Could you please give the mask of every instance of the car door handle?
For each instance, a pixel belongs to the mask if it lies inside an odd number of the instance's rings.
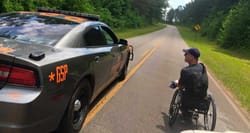
[[[100,58],[99,56],[95,56],[94,60],[95,58],[95,62],[99,62]]]

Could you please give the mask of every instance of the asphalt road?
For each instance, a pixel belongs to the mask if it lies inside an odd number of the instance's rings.
[[[150,34],[128,39],[129,43],[133,45],[134,47],[135,56],[134,61],[130,62],[129,69],[129,75],[126,81],[121,84],[115,82],[102,97],[94,105],[89,117],[80,133],[160,133],[178,133],[183,130],[188,129],[194,129],[193,124],[184,124],[177,120],[175,125],[171,128],[167,125],[167,115],[170,103],[174,90],[171,90],[168,86],[171,81],[179,78],[179,73],[181,68],[187,65],[184,61],[182,49],[188,47],[177,31],[176,27],[172,26],[168,26],[167,28]],[[247,118],[245,113],[240,110],[235,102],[226,92],[210,74],[209,79],[209,89],[216,101],[217,113],[217,122],[215,130],[218,131],[226,131],[230,130],[248,133],[250,129],[249,119]]]

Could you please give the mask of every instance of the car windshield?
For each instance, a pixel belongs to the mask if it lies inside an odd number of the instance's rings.
[[[37,14],[27,14],[13,13],[11,14],[1,15],[0,18],[0,37],[9,38],[9,39],[13,39],[20,42],[30,44],[52,45],[53,45],[68,32],[79,23],[74,22],[62,19],[56,18],[51,17],[41,16]]]

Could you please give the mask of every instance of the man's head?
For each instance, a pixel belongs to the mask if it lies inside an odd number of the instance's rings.
[[[185,54],[184,55],[185,57],[185,61],[190,64],[197,64],[198,62],[198,58],[200,57],[200,53],[198,49],[196,48],[190,48],[188,49],[183,49],[183,51]]]

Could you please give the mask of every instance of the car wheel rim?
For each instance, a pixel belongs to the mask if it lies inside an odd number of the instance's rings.
[[[74,103],[74,111],[79,111],[81,107],[81,103],[80,100],[77,99]]]
[[[86,110],[87,108],[86,106],[82,106],[82,102],[78,99],[76,99],[74,103],[73,114],[73,118],[72,125],[73,123],[73,128],[77,130],[78,129],[79,129],[83,121],[86,114]]]

